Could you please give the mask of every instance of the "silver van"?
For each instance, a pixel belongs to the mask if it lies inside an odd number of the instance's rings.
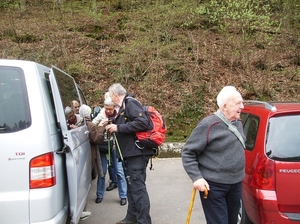
[[[41,224],[64,223],[78,223],[81,214],[86,204],[88,195],[91,185],[91,153],[87,127],[85,123],[77,128],[68,130],[64,110],[65,106],[70,106],[71,100],[76,100],[82,104],[87,104],[83,94],[73,78],[61,70],[53,66],[49,68],[34,62],[18,60],[12,60],[0,59],[0,220],[1,224],[37,223]]]

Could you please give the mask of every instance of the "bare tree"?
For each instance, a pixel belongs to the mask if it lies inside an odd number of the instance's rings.
[[[20,5],[21,13],[21,17],[25,15],[27,10],[26,7],[26,0],[20,0]]]

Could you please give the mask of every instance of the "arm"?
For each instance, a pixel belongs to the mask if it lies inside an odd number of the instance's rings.
[[[89,122],[88,120],[87,125],[89,132],[89,139],[92,144],[101,144],[103,141],[104,136],[103,131],[104,133],[105,128],[100,126],[96,126],[95,124],[90,121]]]
[[[92,121],[95,125],[99,125],[102,120],[106,118],[105,113],[105,108],[102,108],[100,112],[98,114]]]
[[[185,170],[189,176],[192,180],[194,185],[194,188],[199,190],[200,191],[204,191],[205,187],[209,190],[209,186],[205,179],[204,179],[200,169],[201,165],[198,160],[198,159],[201,155],[201,154],[205,149],[207,144],[208,138],[208,128],[202,120],[202,124],[201,121],[196,127],[191,134],[182,150],[182,162]]]

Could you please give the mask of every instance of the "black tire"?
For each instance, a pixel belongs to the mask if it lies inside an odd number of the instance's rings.
[[[240,224],[253,224],[250,220],[246,211],[243,201],[241,199],[241,219]]]

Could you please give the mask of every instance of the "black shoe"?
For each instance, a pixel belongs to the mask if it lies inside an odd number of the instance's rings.
[[[121,206],[123,206],[127,204],[127,199],[125,198],[121,198],[120,203]]]
[[[116,223],[117,224],[137,224],[137,222],[125,219],[123,220],[122,220]]]
[[[96,198],[95,203],[99,204],[100,203],[101,203],[103,198]]]
[[[117,184],[116,184],[112,182],[111,181],[109,185],[106,189],[106,191],[110,191],[116,188],[117,188]]]

